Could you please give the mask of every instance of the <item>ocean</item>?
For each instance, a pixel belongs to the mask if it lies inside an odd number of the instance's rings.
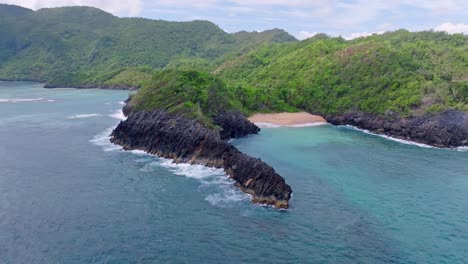
[[[109,142],[109,134],[123,116],[120,111],[128,91],[60,89],[44,89],[41,84],[0,82],[0,263],[261,263],[468,263],[468,152],[461,149],[440,149],[394,141],[350,128],[330,126],[263,128],[259,135],[233,140],[233,144],[246,153],[260,158],[275,168],[293,188],[290,210],[281,210],[250,204],[248,195],[238,191],[222,171],[201,166],[175,165],[169,160],[157,158],[138,151],[127,152]]]

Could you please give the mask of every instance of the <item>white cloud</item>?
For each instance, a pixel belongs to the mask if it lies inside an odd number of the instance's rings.
[[[300,40],[303,40],[314,36],[318,33],[316,32],[301,31],[297,34],[295,34],[295,37]]]
[[[359,32],[351,33],[350,35],[344,36],[343,37],[344,39],[349,40],[356,39],[354,38],[367,37],[376,34],[383,34],[384,32],[385,31],[380,31],[378,32]]]
[[[455,24],[450,22],[446,22],[433,29],[436,31],[443,31],[451,34],[458,33],[468,34],[468,24],[458,23],[460,24]]]
[[[42,8],[50,7],[73,6],[90,6],[99,8],[116,15],[132,16],[136,16],[140,14],[142,5],[140,0],[3,0],[2,3],[18,5],[36,10]]]

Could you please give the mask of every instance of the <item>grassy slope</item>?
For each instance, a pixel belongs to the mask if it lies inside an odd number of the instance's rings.
[[[132,98],[130,104],[136,110],[145,110],[164,109],[170,112],[175,112],[187,118],[195,119],[208,126],[214,127],[212,119],[219,111],[241,108],[239,104],[228,89],[223,81],[211,74],[204,72],[197,71],[169,70],[165,70],[157,73],[148,81],[144,83],[142,87]]]

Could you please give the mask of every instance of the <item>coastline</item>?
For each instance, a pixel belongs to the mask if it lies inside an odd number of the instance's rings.
[[[257,133],[260,129],[250,122],[239,113],[221,113],[215,120],[223,129],[219,132],[206,127],[197,121],[188,119],[173,113],[157,109],[152,111],[122,111],[127,118],[119,123],[110,136],[110,142],[119,145],[125,150],[139,150],[163,158],[170,159],[173,163],[180,164],[203,165],[207,167],[223,169],[227,176],[234,181],[234,185],[244,192],[252,196],[251,203],[258,204],[271,205],[278,209],[288,209],[292,190],[283,177],[278,174],[273,168],[259,159],[246,155],[230,144],[227,140],[231,138],[235,138]]]

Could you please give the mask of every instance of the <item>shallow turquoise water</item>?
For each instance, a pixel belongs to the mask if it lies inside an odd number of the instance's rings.
[[[0,83],[0,263],[468,263],[468,152],[434,149],[402,144],[342,127],[324,126],[316,127],[263,129],[259,135],[233,141],[240,149],[269,163],[284,177],[294,190],[290,211],[280,211],[250,204],[248,196],[236,190],[221,171],[195,166],[176,166],[167,161],[139,153],[124,152],[107,142],[107,131],[118,123],[116,112],[127,95],[125,91],[42,89],[38,83]]]

